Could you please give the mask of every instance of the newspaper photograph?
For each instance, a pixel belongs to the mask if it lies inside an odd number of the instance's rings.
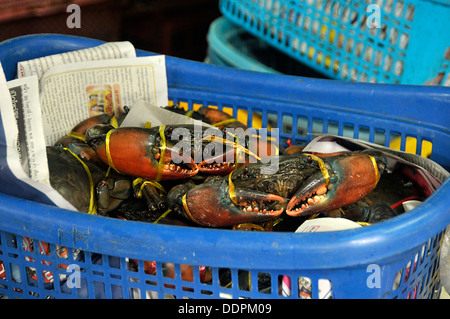
[[[102,113],[119,116],[123,111],[124,106],[131,108],[135,101],[142,100],[157,106],[166,106],[168,102],[167,80],[166,76],[165,59],[163,55],[122,59],[101,60],[94,62],[82,62],[56,66],[44,73],[40,81],[42,113],[46,145],[52,145],[57,139],[66,134],[68,130],[86,118]]]

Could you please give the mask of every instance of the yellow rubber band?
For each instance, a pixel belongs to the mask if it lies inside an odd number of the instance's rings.
[[[87,174],[89,179],[90,187],[90,202],[89,207],[88,214],[96,215],[96,206],[94,196],[94,183],[92,177],[92,176],[88,167],[76,154],[69,149],[67,148],[62,148],[67,151],[73,156],[81,163]]]
[[[324,161],[320,158],[314,155],[305,153],[305,155],[306,155],[310,156],[313,160],[317,161],[320,169],[326,181],[327,186],[329,184],[330,176],[327,169],[326,169]]]
[[[235,171],[233,170],[229,175],[229,192],[231,201],[237,205],[238,205],[238,203],[236,198],[236,194],[235,187],[232,181],[232,173]]]
[[[141,178],[136,178],[132,183],[133,188],[140,183],[142,183],[139,190],[138,194],[135,195],[139,198],[142,196],[142,190],[145,185],[151,185],[160,190],[165,194],[166,194],[166,191],[162,185],[157,182],[153,180],[145,180]]]
[[[188,117],[192,117],[192,115],[194,111],[192,110],[190,111],[189,111],[184,115]]]
[[[221,142],[225,144],[233,146],[234,148],[244,152],[248,155],[250,155],[254,156],[257,160],[261,160],[261,158],[257,155],[252,152],[243,146],[236,142],[232,142],[232,141],[211,135],[209,135],[205,137],[204,136],[203,140],[208,141],[214,141]],[[233,134],[229,133],[227,133],[233,136],[235,136]]]
[[[241,149],[236,146],[241,146],[238,142],[238,137],[234,134],[227,132],[226,133],[226,134],[231,135],[234,139],[234,143],[229,141],[226,139],[224,140],[226,145],[231,143],[231,144],[235,149],[235,157],[234,161],[235,165],[235,169],[236,169],[242,165],[238,165],[238,160],[240,153]],[[232,183],[232,185],[234,189],[234,185]]]
[[[114,128],[118,128],[119,124],[118,126],[118,121],[116,117],[114,115],[112,118],[111,116],[110,123]]]
[[[243,223],[241,224],[235,225],[231,228],[234,230],[238,230],[242,229],[247,230],[252,230],[265,231],[267,230],[263,227],[259,225],[252,223]]]
[[[379,175],[378,166],[374,157],[369,155],[368,155],[372,162],[374,167],[376,179],[378,183],[379,177]]]
[[[182,198],[183,208],[184,206],[185,211],[192,221],[193,221],[198,224],[200,224],[191,214],[188,208],[186,201],[186,195],[188,194],[185,194]]]
[[[137,178],[133,180],[132,185],[133,188],[140,183],[143,182],[143,178]]]
[[[71,131],[68,134],[67,132],[67,136],[78,139],[84,142],[86,142],[85,135],[82,134],[77,132]]]
[[[316,217],[320,215],[320,213],[317,213],[312,215],[307,219],[310,220],[317,218]]]
[[[159,126],[159,133],[161,138],[161,142],[160,149],[161,153],[158,165],[157,174],[155,180],[158,181],[161,179],[161,176],[164,163],[163,163],[165,156],[166,144],[165,133],[164,135],[166,125],[163,125]]]
[[[112,160],[110,149],[110,137],[113,130],[110,130],[106,135],[105,144],[105,148],[108,165],[118,172],[119,172],[115,167]]]
[[[216,127],[229,124],[235,122],[239,121],[238,120],[234,118],[232,118],[218,122],[214,124],[212,124],[212,126]]]
[[[365,222],[358,222],[360,221],[356,222],[358,224],[362,226],[367,226],[371,225],[371,223]]]
[[[157,224],[160,220],[168,215],[171,211],[171,209],[169,209],[163,213],[160,217],[157,217],[159,218],[152,223]]]

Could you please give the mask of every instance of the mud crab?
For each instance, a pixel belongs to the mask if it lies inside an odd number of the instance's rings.
[[[200,225],[215,227],[227,226],[249,222],[260,222],[270,220],[285,212],[291,216],[303,216],[322,211],[331,210],[358,201],[374,189],[386,165],[386,160],[381,152],[372,151],[349,152],[334,156],[327,157],[323,159],[310,154],[300,154],[279,156],[279,166],[277,171],[271,174],[262,174],[260,169],[267,165],[262,163],[250,163],[240,167],[226,176],[217,176],[210,178],[203,183],[197,186],[191,183],[187,183],[174,187],[168,194],[169,207]]]

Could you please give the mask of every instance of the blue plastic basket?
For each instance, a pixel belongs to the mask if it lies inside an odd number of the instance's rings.
[[[450,12],[450,2],[446,0],[381,0],[377,1],[335,0],[220,0],[220,9],[224,16],[285,53],[326,75],[330,78],[364,82],[411,84],[423,84],[441,75],[445,79],[449,76],[450,42],[447,23]]]
[[[449,199],[450,183],[448,179],[438,190],[416,209],[379,224],[341,232],[311,233],[255,232],[172,226],[122,220],[74,212],[0,193],[0,259],[5,271],[4,280],[0,279],[0,293],[10,298],[134,298],[138,297],[181,298],[240,298],[299,298],[299,279],[310,278],[312,287],[312,298],[318,298],[319,280],[330,280],[333,298],[428,298],[438,296],[440,291],[439,252],[445,228],[450,224]],[[415,137],[419,142],[417,148],[419,155],[423,139],[433,144],[431,159],[450,168],[449,129],[449,114],[445,110],[449,103],[450,89],[442,87],[424,87],[353,83],[260,73],[210,65],[171,57],[166,58],[170,100],[186,102],[192,109],[194,105],[215,106],[221,109],[231,108],[235,116],[240,109],[248,111],[250,126],[253,114],[261,114],[263,123],[267,123],[268,113],[277,115],[281,138],[302,142],[311,141],[313,121],[320,120],[326,133],[328,123],[337,123],[341,136],[345,126],[353,126],[355,138],[364,130],[369,130],[369,140],[373,141],[375,132],[384,132],[387,146],[393,132],[400,133],[403,149],[407,136]],[[35,35],[16,38],[0,43],[0,59],[8,79],[13,79],[16,73],[16,63],[21,60],[98,45],[102,41],[61,35]],[[280,291],[282,278],[291,278],[291,294],[285,297]],[[375,268],[379,271],[379,286],[367,285]],[[191,265],[194,269],[192,279],[183,276],[184,265]],[[203,267],[212,273],[212,281],[201,282]],[[23,239],[33,239],[34,249],[23,248]],[[0,154],[4,154],[4,133],[0,128]],[[153,262],[156,272],[147,273],[145,261]],[[165,271],[170,264],[174,264],[174,277]],[[282,125],[289,118],[292,124],[288,132]],[[259,280],[268,282],[268,289],[260,289]],[[68,282],[77,285],[76,278],[80,278],[78,288],[70,288]],[[61,247],[67,247],[67,257],[61,256]],[[298,125],[307,120],[306,133]],[[34,270],[35,280],[26,273]],[[229,274],[227,281],[220,277],[225,273]],[[138,50],[140,56],[152,54]]]
[[[220,17],[211,23],[207,36],[208,44],[208,55],[205,62],[213,64],[234,67],[247,70],[279,74],[295,75],[319,78],[325,78],[325,76],[319,73],[271,46],[261,39],[251,34],[243,28],[233,23],[224,17]]]

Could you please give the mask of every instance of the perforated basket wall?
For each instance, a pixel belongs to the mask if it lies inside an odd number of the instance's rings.
[[[414,84],[434,83],[450,85],[449,73],[450,41],[448,34],[447,20],[450,15],[450,2],[446,0],[429,1],[425,0],[379,0],[375,1],[333,0],[220,0],[220,9],[224,16],[292,57],[332,78],[363,82]]]
[[[174,226],[128,221],[79,213],[23,199],[27,191],[25,184],[20,194],[16,192],[13,185],[0,194],[0,295],[5,298],[303,298],[331,297],[336,298],[429,298],[438,296],[440,290],[439,253],[445,228],[450,224],[449,199],[450,183],[448,179],[435,193],[416,209],[381,223],[348,231],[316,233],[256,232]],[[450,89],[442,87],[423,87],[352,83],[259,73],[166,57],[170,101],[183,103],[192,109],[202,106],[216,107],[230,112],[235,116],[246,112],[249,126],[256,125],[258,118],[265,127],[271,117],[276,117],[272,125],[279,128],[281,140],[292,139],[294,143],[308,143],[318,131],[355,137],[389,146],[392,139],[400,139],[399,148],[404,150],[408,140],[415,139],[415,153],[422,154],[424,142],[432,144],[430,158],[450,168],[448,114],[441,110],[449,103]],[[14,78],[18,61],[45,55],[99,45],[102,41],[61,35],[37,35],[13,39],[0,44],[0,59],[8,79]],[[0,125],[0,146],[4,145],[3,129]],[[152,54],[138,50],[140,56]],[[375,140],[377,136],[382,136],[382,143]],[[331,128],[337,132],[327,132]]]

